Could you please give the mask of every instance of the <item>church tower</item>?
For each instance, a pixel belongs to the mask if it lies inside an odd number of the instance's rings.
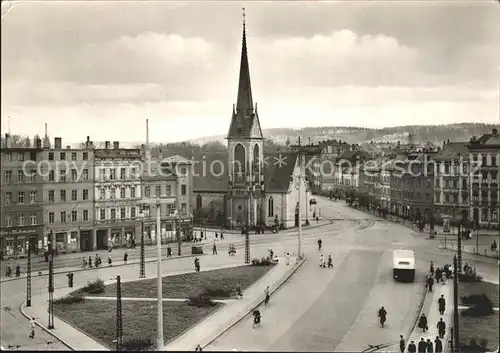
[[[227,216],[231,226],[236,224],[254,226],[263,222],[263,206],[262,199],[264,188],[263,137],[257,110],[257,104],[253,105],[247,49],[245,13],[243,11],[243,24],[242,47],[238,91],[236,106],[233,105],[232,117],[227,137],[228,143],[228,179]]]

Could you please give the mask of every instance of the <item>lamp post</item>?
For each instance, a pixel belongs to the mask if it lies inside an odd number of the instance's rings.
[[[298,258],[301,259],[302,257],[302,233],[301,212],[301,203],[302,181],[302,176],[301,174],[296,177],[295,184],[295,186],[298,191]]]
[[[31,244],[31,240],[29,240],[28,243],[28,257],[26,273],[27,279],[27,287],[26,294],[27,298],[26,301],[26,305],[27,307],[31,307],[31,299],[32,295],[31,290],[31,251],[32,247]]]
[[[140,214],[141,222],[141,235],[140,242],[141,240],[140,249],[140,273],[139,277],[141,278],[145,278],[145,254],[144,233],[144,219],[145,215],[144,212],[144,208],[143,206]]]
[[[159,199],[157,199],[156,204],[156,227],[157,249],[157,310],[158,308],[157,316],[157,349],[162,350],[164,346],[163,337],[163,320],[162,281],[162,276],[161,257],[162,253],[161,244],[161,219],[160,214],[161,212],[160,208],[161,204]]]
[[[121,278],[118,274],[117,279],[117,288],[116,297],[117,301],[116,306],[116,351],[121,351],[122,347],[123,339],[123,333],[122,310],[122,306],[121,283]]]
[[[455,271],[453,281],[453,287],[454,309],[454,315],[453,336],[455,352],[460,352],[460,346],[459,327],[459,323],[458,300],[458,275],[460,267],[458,265],[457,256],[455,255],[453,260],[454,266]]]

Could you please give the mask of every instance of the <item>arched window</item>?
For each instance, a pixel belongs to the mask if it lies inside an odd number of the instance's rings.
[[[234,149],[234,172],[236,173],[245,172],[246,158],[245,151],[244,147],[240,144],[237,144]]]
[[[202,198],[200,194],[198,194],[196,198],[196,209],[199,210],[202,208]]]
[[[270,197],[268,201],[268,217],[273,217],[274,215],[274,202],[273,197]]]
[[[253,154],[253,172],[259,172],[259,167],[260,157],[259,152],[260,152],[258,144],[256,144],[254,145]]]

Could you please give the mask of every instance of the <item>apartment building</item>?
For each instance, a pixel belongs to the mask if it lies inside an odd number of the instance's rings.
[[[191,161],[180,156],[175,156],[163,159],[161,155],[151,165],[150,169],[145,168],[141,177],[141,181],[143,200],[142,208],[144,216],[142,220],[144,223],[144,230],[147,235],[146,241],[155,241],[156,233],[156,225],[157,209],[156,205],[150,205],[156,200],[160,201],[161,232],[162,242],[166,242],[176,240],[177,234],[177,230],[181,231],[180,236],[185,234],[192,228],[193,212],[191,203],[193,199],[193,166]]]
[[[470,201],[469,218],[481,227],[492,228],[499,228],[499,207],[500,203],[499,182],[500,150],[500,137],[498,133],[498,128],[493,128],[491,134],[485,134],[479,138],[473,137],[467,145],[471,158],[471,163],[473,168],[471,176]],[[479,164],[479,168],[474,167]]]
[[[1,166],[0,213],[1,217],[0,230],[0,259],[18,258],[26,255],[31,243],[31,251],[37,253],[43,246],[42,180],[37,170],[41,161],[40,154],[42,147],[41,139],[35,140],[33,148],[12,148],[10,135],[5,133],[5,144],[1,150]]]
[[[92,235],[94,227],[94,152],[92,144],[88,139],[83,149],[74,149],[69,146],[63,147],[61,137],[56,137],[52,148],[44,148],[40,153],[41,173],[43,180],[43,209],[45,224],[43,246],[51,250],[54,243],[58,253],[72,253],[82,251],[88,251],[93,249]]]
[[[143,167],[140,149],[128,149],[120,148],[118,140],[114,142],[112,147],[109,141],[105,141],[105,149],[94,149],[95,158],[94,167],[95,182],[94,187],[95,196],[94,223],[93,245],[97,249],[105,249],[109,247],[126,246],[140,233],[140,220],[139,216],[141,196],[141,171]]]
[[[343,198],[355,191],[359,190],[359,183],[360,171],[363,164],[366,161],[370,158],[369,154],[367,152],[359,150],[352,150],[345,152],[337,158],[333,174],[333,187],[332,187],[334,194],[338,195]]]

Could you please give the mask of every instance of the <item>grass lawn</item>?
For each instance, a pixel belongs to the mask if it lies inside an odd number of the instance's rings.
[[[205,287],[226,288],[234,288],[239,281],[243,291],[274,267],[272,266],[243,266],[195,273],[190,273],[179,275],[163,277],[163,298],[187,298],[194,295],[198,295]],[[121,291],[123,297],[135,297],[154,298],[157,294],[157,284],[156,279],[145,280],[122,283]],[[116,284],[107,285],[105,292],[97,295],[102,296],[116,296]],[[224,299],[230,295],[223,297],[212,297],[212,299]]]
[[[116,346],[113,342],[116,338],[116,303],[108,300],[86,300],[75,304],[55,304],[54,309],[57,316],[85,332],[97,341],[113,350]],[[134,339],[150,339],[153,344],[156,340],[156,323],[157,307],[156,302],[128,301],[122,301],[123,325],[123,341]],[[218,302],[215,306],[201,308],[189,305],[183,302],[163,302],[164,316],[164,336],[165,344],[221,306]]]
[[[499,286],[495,284],[487,282],[468,283],[464,282],[459,282],[459,288],[460,304],[462,304],[462,297],[471,295],[476,294],[484,294],[492,301],[494,306],[499,306]]]
[[[499,330],[498,311],[493,314],[488,316],[478,317],[474,317],[460,316],[460,338],[461,344],[469,345],[472,338],[474,338],[479,345],[483,339],[487,341],[487,348],[492,351],[498,348]]]

